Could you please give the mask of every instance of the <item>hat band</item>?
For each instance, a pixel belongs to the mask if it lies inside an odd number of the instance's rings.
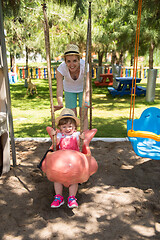
[[[67,51],[69,52],[65,52],[64,55],[71,54],[69,53],[74,53],[79,54],[79,52],[75,51]]]
[[[64,114],[61,116],[70,116],[75,117],[73,115],[69,114]]]

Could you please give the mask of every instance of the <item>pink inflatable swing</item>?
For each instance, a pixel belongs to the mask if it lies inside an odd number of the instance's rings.
[[[86,182],[92,174],[93,174],[97,171],[98,167],[98,165],[95,159],[91,154],[89,144],[92,139],[96,133],[98,129],[91,129],[93,130],[89,130],[85,131],[85,139],[83,145],[82,152],[80,152],[73,150],[59,150],[52,152],[48,152],[43,162],[42,161],[42,166],[41,168],[44,173],[46,173],[48,180],[54,182],[58,182],[64,185],[65,187],[69,187],[71,184],[80,183]],[[51,127],[47,127],[47,131],[50,136],[51,137],[50,133],[52,129]],[[53,145],[49,148],[53,150]]]

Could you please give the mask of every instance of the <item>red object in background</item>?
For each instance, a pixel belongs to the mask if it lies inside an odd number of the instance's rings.
[[[111,73],[107,73],[105,74],[100,74],[100,77],[102,77],[102,81],[101,82],[97,81],[94,82],[96,86],[112,86],[113,84],[113,74]]]

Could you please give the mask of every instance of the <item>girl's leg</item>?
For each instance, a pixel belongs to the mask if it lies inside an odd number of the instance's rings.
[[[58,194],[62,196],[63,186],[61,183],[55,182],[54,183],[54,187],[56,195],[58,195]]]
[[[76,196],[78,189],[78,184],[73,184],[69,186],[69,196]]]
[[[76,200],[78,199],[75,198],[78,188],[78,184],[72,184],[71,186],[70,184],[69,190],[68,205],[69,208],[77,208],[78,206],[78,204]]]
[[[64,186],[60,183],[56,182],[54,182],[54,187],[56,195],[55,194],[54,199],[52,203],[51,204],[51,208],[58,208],[62,205],[64,204],[64,199],[62,195],[63,187]]]

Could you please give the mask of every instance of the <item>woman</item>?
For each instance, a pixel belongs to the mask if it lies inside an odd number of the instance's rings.
[[[73,44],[69,44],[67,47],[63,57],[64,57],[65,62],[61,63],[59,67],[58,66],[56,75],[57,83],[57,97],[58,105],[54,107],[55,111],[60,109],[63,108],[63,91],[64,89],[65,103],[65,107],[73,110],[76,116],[77,116],[77,97],[79,100],[79,105],[80,109],[79,114],[81,118],[81,113],[83,94],[83,85],[85,70],[85,62],[84,60],[80,58],[80,55],[78,46]],[[85,107],[84,116],[84,130],[88,130],[88,118],[89,96],[89,68],[87,65],[86,91]]]

